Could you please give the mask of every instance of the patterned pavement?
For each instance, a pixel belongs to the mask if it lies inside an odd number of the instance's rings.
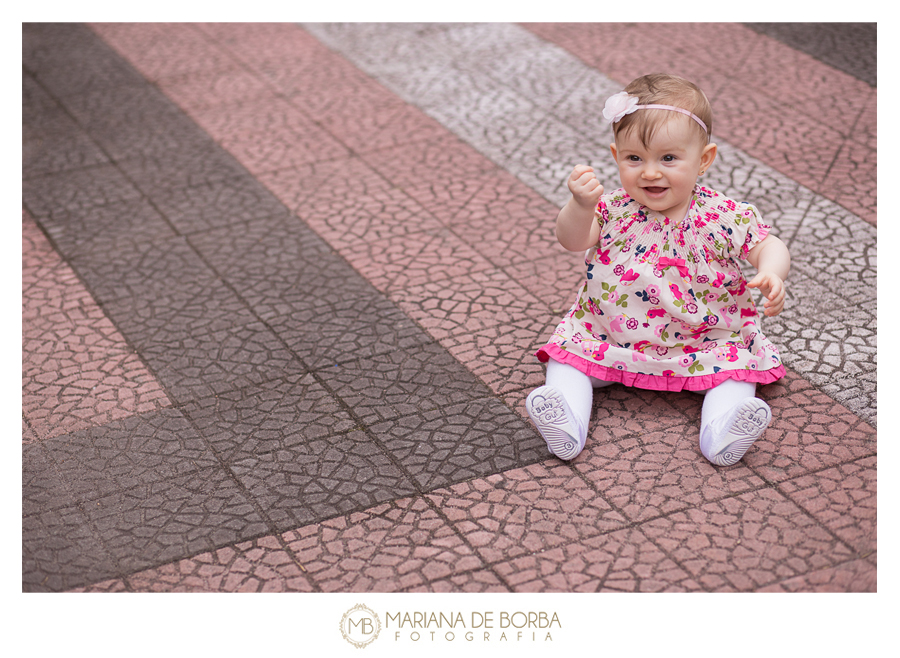
[[[831,26],[644,24],[156,24],[23,24],[23,568],[22,591],[301,591],[305,592],[480,591],[876,591],[876,99],[873,25]],[[585,161],[616,181],[597,107],[642,70],[643,61],[622,55],[639,40],[646,57],[698,82],[713,100],[719,157],[708,184],[756,204],[794,256],[785,312],[765,325],[790,371],[785,379],[760,390],[775,412],[771,428],[735,468],[714,468],[698,452],[700,396],[611,388],[596,393],[588,449],[570,464],[551,458],[524,414],[524,396],[544,378],[532,352],[549,334],[581,278],[579,259],[556,245],[552,226],[572,164]]]

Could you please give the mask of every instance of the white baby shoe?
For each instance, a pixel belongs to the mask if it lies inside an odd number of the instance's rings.
[[[586,440],[586,428],[582,428],[563,396],[555,387],[543,386],[531,392],[526,400],[526,411],[544,439],[551,453],[564,460],[574,459],[583,450]]]
[[[703,430],[700,439],[701,451],[710,462],[720,466],[729,466],[738,462],[753,444],[765,431],[772,419],[770,407],[763,401],[754,397],[742,401],[720,419],[712,422]]]

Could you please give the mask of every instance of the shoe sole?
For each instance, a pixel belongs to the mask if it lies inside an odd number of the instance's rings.
[[[720,466],[729,466],[738,462],[755,442],[765,431],[771,421],[771,411],[767,404],[758,398],[753,398],[743,402],[736,414],[727,433],[723,440],[724,446],[713,457],[712,462]]]
[[[577,437],[578,430],[570,409],[561,394],[555,388],[545,386],[534,390],[528,397],[526,401],[526,411],[546,443],[551,453],[563,460],[570,460],[579,455],[583,448]]]

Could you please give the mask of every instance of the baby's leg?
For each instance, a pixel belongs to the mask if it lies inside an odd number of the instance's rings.
[[[700,449],[703,455],[714,464],[721,466],[731,465],[739,461],[751,446],[764,432],[771,420],[771,411],[766,403],[755,397],[756,384],[752,383],[729,379],[706,392],[701,415]]]
[[[547,444],[550,452],[564,460],[574,459],[583,449],[586,439],[593,397],[593,388],[608,385],[610,382],[602,382],[588,376],[572,366],[551,360],[547,364],[546,385],[532,391],[526,401],[526,410]]]

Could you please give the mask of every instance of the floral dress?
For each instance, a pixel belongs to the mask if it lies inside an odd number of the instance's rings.
[[[757,310],[738,262],[769,233],[769,227],[761,223],[756,208],[697,185],[686,217],[680,223],[639,204],[622,189],[602,196],[594,216],[601,226],[600,241],[586,253],[587,276],[576,302],[557,327],[549,342],[536,353],[539,361],[557,360],[599,379],[652,390],[706,390],[730,378],[763,384],[775,381],[786,373],[776,348],[761,332]]]

